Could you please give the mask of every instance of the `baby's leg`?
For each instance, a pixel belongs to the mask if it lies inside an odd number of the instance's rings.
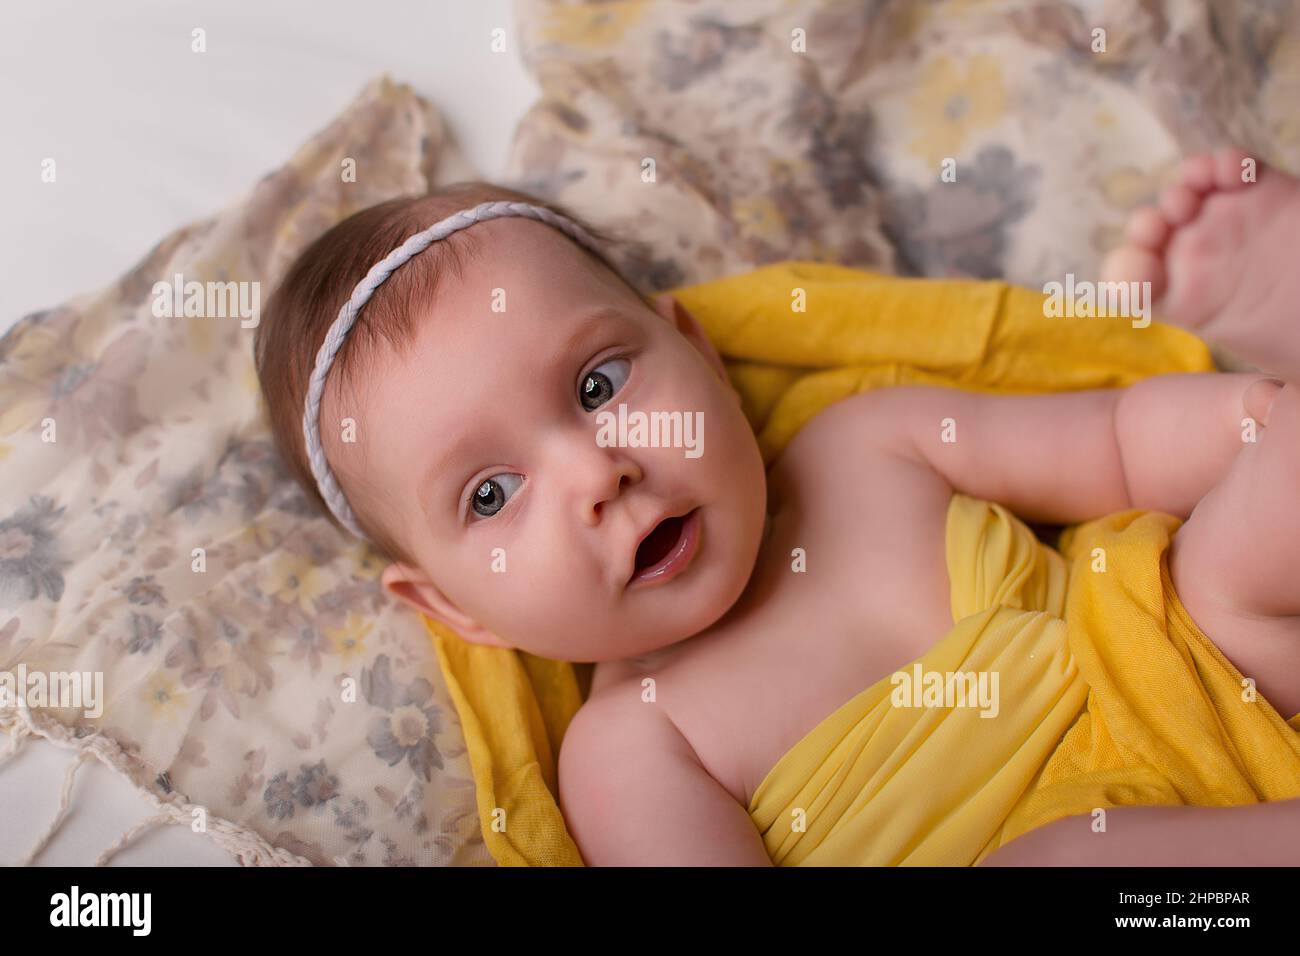
[[[1300,245],[1300,179],[1261,164],[1241,150],[1231,149],[1190,158],[1183,163],[1180,180],[1161,193],[1158,205],[1139,210],[1128,222],[1127,244],[1111,253],[1103,268],[1105,280],[1150,281],[1157,318],[1186,328],[1268,373],[1300,383],[1300,270],[1296,263]]]
[[[1243,152],[1231,150],[1192,158],[1183,165],[1181,181],[1165,192],[1158,206],[1138,212],[1128,226],[1128,245],[1112,254],[1105,267],[1106,279],[1151,281],[1157,317],[1185,327],[1285,381],[1285,385],[1259,381],[1243,395],[1242,417],[1256,423],[1255,441],[1243,440],[1242,449],[1224,479],[1202,499],[1174,539],[1169,564],[1176,591],[1196,623],[1286,718],[1300,712],[1300,270],[1294,263],[1300,245],[1300,182],[1277,170],[1254,166]]]

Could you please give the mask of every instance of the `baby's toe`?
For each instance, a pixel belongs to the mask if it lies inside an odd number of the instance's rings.
[[[1153,207],[1143,207],[1131,216],[1126,227],[1126,237],[1131,244],[1152,250],[1157,250],[1161,248],[1170,234],[1170,225],[1161,213]]]
[[[1163,190],[1159,198],[1159,209],[1168,223],[1175,227],[1185,225],[1193,219],[1200,208],[1202,195],[1181,182],[1172,185]]]
[[[1206,153],[1192,156],[1183,161],[1180,170],[1180,181],[1197,192],[1206,192],[1215,186],[1216,178],[1215,158],[1212,154]]]
[[[1127,244],[1109,253],[1102,266],[1101,274],[1104,281],[1119,282],[1151,282],[1150,288],[1152,300],[1157,300],[1162,295],[1166,280],[1165,268],[1162,257],[1149,249]]]
[[[1244,150],[1234,147],[1221,150],[1214,155],[1214,175],[1215,185],[1220,189],[1226,190],[1239,188],[1245,181],[1243,177],[1244,170],[1243,165],[1250,157]]]

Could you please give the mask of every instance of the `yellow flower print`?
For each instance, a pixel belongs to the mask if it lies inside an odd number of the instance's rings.
[[[304,612],[311,614],[314,610],[313,603],[316,598],[328,591],[331,585],[328,574],[314,565],[309,557],[285,552],[272,559],[260,579],[259,584],[266,593],[286,602],[297,601]]]
[[[349,557],[356,575],[365,580],[374,580],[380,576],[385,566],[383,561],[374,549],[368,544],[364,542],[359,542],[350,549]]]
[[[256,552],[266,553],[275,549],[277,538],[271,522],[263,518],[257,518],[241,529],[234,537],[233,552],[240,555]]]
[[[1159,185],[1154,176],[1133,166],[1121,166],[1106,173],[1100,180],[1100,191],[1102,196],[1110,206],[1123,210],[1129,210],[1154,201]]]
[[[884,23],[885,29],[889,30],[892,41],[896,43],[911,41],[930,20],[931,6],[923,3],[912,3],[889,9],[890,16]]]
[[[1175,180],[1180,163],[1175,159],[1150,170],[1145,170],[1129,165],[1113,168],[1096,179],[1097,193],[1108,206],[1126,214],[1142,206],[1154,203],[1162,186]],[[1124,216],[1100,223],[1092,230],[1091,241],[1093,249],[1103,254],[1124,244],[1125,231]]]
[[[990,5],[990,0],[942,0],[938,3],[913,2],[899,5],[896,11],[890,11],[902,29],[896,36],[902,40],[911,39],[922,27],[927,26],[933,19],[941,19],[948,23],[963,19],[974,13],[980,13]]]
[[[972,57],[964,66],[943,55],[927,64],[923,71],[920,87],[910,100],[913,121],[920,133],[907,147],[936,170],[943,159],[958,156],[973,132],[993,126],[1004,114],[1006,97],[1000,64],[993,56],[982,54]]]
[[[1161,187],[1176,179],[1180,162],[1176,159],[1149,170],[1145,170],[1129,165],[1116,167],[1102,175],[1098,181],[1100,195],[1109,206],[1126,212],[1156,201]]]
[[[337,655],[345,661],[365,655],[364,639],[373,628],[373,623],[355,614],[349,614],[346,623],[341,627],[325,627],[325,635]]]
[[[1300,39],[1293,37],[1284,37],[1279,39],[1269,61],[1269,68],[1263,89],[1260,93],[1259,100],[1261,107],[1260,114],[1264,117],[1271,139],[1281,148],[1292,147],[1300,143],[1300,116],[1294,106],[1300,96]]]
[[[188,696],[180,687],[176,679],[168,672],[156,672],[149,678],[142,691],[143,698],[149,705],[152,717],[156,719],[169,721],[176,717],[184,706]]]
[[[546,12],[546,20],[541,29],[541,37],[545,41],[592,49],[608,48],[619,42],[626,31],[644,17],[649,0],[612,0],[587,6],[550,6]]]
[[[779,234],[786,226],[785,218],[771,199],[763,196],[753,196],[734,200],[731,205],[732,216],[742,235],[764,238],[770,238]]]

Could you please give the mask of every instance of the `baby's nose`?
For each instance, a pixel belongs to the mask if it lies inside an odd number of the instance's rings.
[[[565,462],[563,466],[570,478],[579,511],[590,524],[604,515],[604,505],[616,500],[643,477],[641,469],[625,448],[591,448]]]

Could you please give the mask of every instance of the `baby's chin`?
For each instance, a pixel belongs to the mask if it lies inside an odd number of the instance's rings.
[[[619,612],[605,620],[614,622],[600,625],[603,635],[593,634],[589,627],[575,628],[568,636],[556,635],[552,641],[553,646],[562,646],[562,653],[543,656],[574,662],[604,662],[643,657],[680,645],[706,632],[727,615],[744,592],[756,566],[757,544],[745,560],[750,548],[712,549],[707,552],[707,560],[700,561],[699,567],[692,566],[672,580],[655,586],[634,589],[624,594]],[[597,612],[580,618],[589,622],[601,619]],[[698,558],[706,558],[706,552],[702,548]],[[761,538],[761,527],[755,538]]]

